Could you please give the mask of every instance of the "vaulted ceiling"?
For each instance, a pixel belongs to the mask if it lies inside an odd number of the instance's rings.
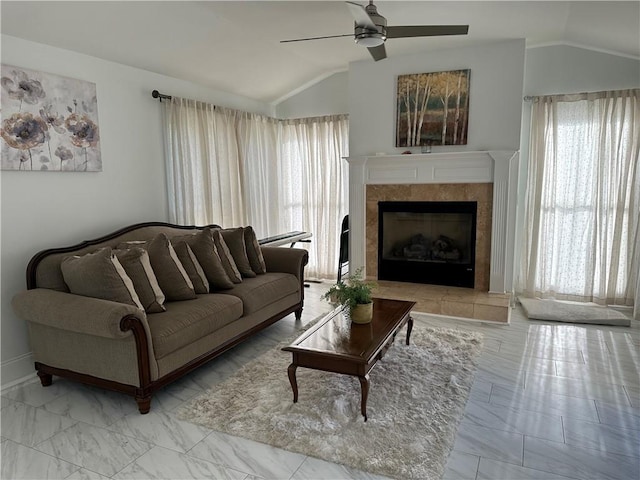
[[[276,102],[302,86],[348,68],[349,61],[373,61],[364,47],[356,45],[350,37],[281,44],[280,40],[304,37],[353,33],[354,22],[344,1],[108,1],[104,2],[88,1],[61,2],[1,1],[1,33],[86,54],[190,81],[213,88],[267,102]],[[390,25],[441,24],[469,24],[469,34],[465,36],[403,39],[388,39],[386,43],[387,55],[391,56],[489,43],[508,39],[525,38],[528,47],[551,44],[570,44],[640,58],[640,2],[484,1],[459,2],[451,1],[381,1],[375,3]]]

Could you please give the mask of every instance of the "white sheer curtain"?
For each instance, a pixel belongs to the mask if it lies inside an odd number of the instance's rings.
[[[337,268],[339,227],[347,209],[347,170],[341,157],[348,156],[348,116],[342,115],[283,121],[265,116],[223,108],[200,102],[173,97],[170,102],[163,102],[163,113],[170,222],[201,225],[215,223],[228,227],[251,224],[260,238],[296,230],[312,232],[313,238],[311,244],[297,244],[308,249],[310,259],[306,271],[307,277],[333,278]]]
[[[309,265],[306,272],[307,276],[319,278],[333,278],[337,271],[340,228],[343,216],[347,213],[348,205],[347,188],[348,182],[347,178],[348,170],[342,157],[348,156],[348,117],[344,115],[280,121],[280,153],[279,157],[281,182],[283,183],[280,214],[284,231],[299,230],[312,232],[314,236],[311,244]],[[314,243],[320,248],[313,248]]]
[[[170,222],[179,224],[198,225],[217,223],[223,226],[247,225],[247,220],[241,164],[242,162],[236,134],[236,124],[237,112],[196,101],[174,97],[169,101],[163,102],[163,117],[165,136],[165,149]]]
[[[530,296],[546,297],[613,305],[635,305],[636,319],[640,305],[638,279],[640,264],[640,89],[622,91],[536,97],[533,104],[529,162],[525,241],[518,290]]]
[[[278,137],[279,125],[277,120],[260,115],[245,113],[240,116],[238,124],[238,143],[243,161],[241,166],[245,187],[245,202],[247,214],[247,221],[254,229],[259,237],[266,237],[287,231],[280,219],[281,192],[282,186],[280,181],[278,160],[279,142]]]

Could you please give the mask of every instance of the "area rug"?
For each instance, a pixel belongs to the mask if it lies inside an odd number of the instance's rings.
[[[524,311],[528,318],[538,320],[546,320],[572,323],[623,326],[630,326],[630,318],[618,311],[601,306],[575,304],[577,303],[545,299],[518,297]]]
[[[199,397],[181,410],[180,418],[229,434],[246,438],[288,450],[372,473],[398,478],[438,479],[442,476],[466,402],[476,369],[476,361],[482,347],[482,335],[474,332],[429,327],[416,320],[409,346],[404,345],[404,329],[393,345],[370,373],[370,388],[367,408],[368,420],[365,424],[360,412],[360,385],[357,378],[300,368],[296,371],[300,398],[295,405],[286,370],[291,361],[291,354],[277,348],[264,354],[244,367],[235,375]]]

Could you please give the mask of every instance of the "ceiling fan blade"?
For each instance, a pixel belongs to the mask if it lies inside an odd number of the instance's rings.
[[[346,37],[352,37],[355,35],[352,33],[348,34],[338,35],[327,36],[313,37],[297,39],[285,40],[280,41],[280,43],[287,43],[314,40],[331,38]]]
[[[386,31],[387,38],[406,38],[411,37],[434,36],[457,35],[467,35],[469,26],[467,25],[423,25],[421,26],[387,26]]]
[[[347,1],[346,3],[354,19],[357,26],[364,27],[369,29],[376,30],[377,28],[375,24],[370,17],[366,11],[364,6],[357,3]]]
[[[386,51],[384,44],[380,45],[375,47],[369,47],[368,50],[375,61],[378,61],[387,58]]]

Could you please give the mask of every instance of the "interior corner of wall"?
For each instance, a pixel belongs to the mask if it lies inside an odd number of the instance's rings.
[[[32,352],[29,352],[4,361],[0,364],[1,370],[0,368],[1,387],[2,391],[24,382],[31,380],[35,380],[37,378],[34,374],[34,364]]]

